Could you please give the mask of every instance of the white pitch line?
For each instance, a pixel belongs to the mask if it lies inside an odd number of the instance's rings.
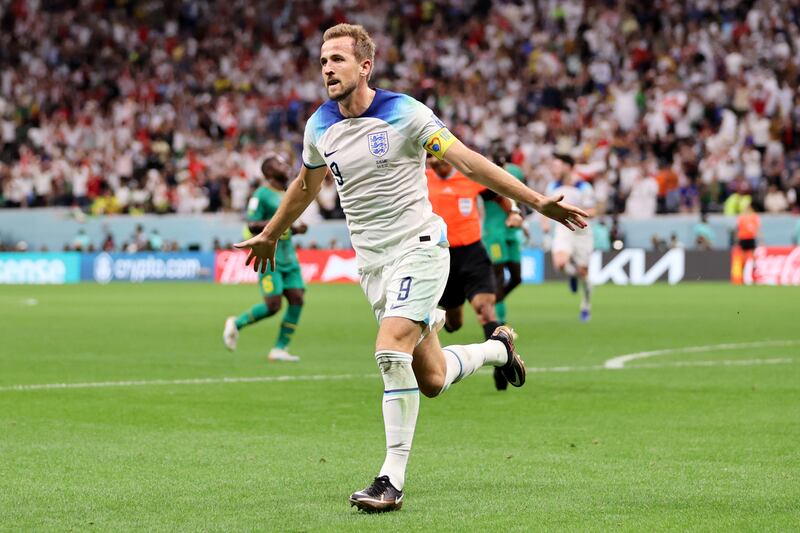
[[[232,377],[216,378],[203,378],[168,380],[108,381],[104,382],[31,384],[4,386],[0,387],[0,392],[52,390],[106,388],[148,386],[225,384],[302,381],[327,381],[361,379],[376,379],[378,374],[367,374],[361,375],[345,374],[343,375],[321,375]],[[773,358],[769,359],[686,361],[642,364],[631,367],[620,367],[624,370],[695,367],[738,366],[750,366],[788,364],[794,363],[794,358]],[[584,366],[528,367],[528,373],[560,373],[603,371],[610,369],[602,365]],[[490,370],[484,369],[479,373],[488,374]]]
[[[274,382],[301,381],[326,381],[345,380],[361,378],[375,378],[376,374],[366,375],[358,375],[347,374],[343,375],[300,375],[237,377],[207,378],[196,378],[169,380],[148,380],[116,381],[73,383],[27,384],[6,386],[0,387],[0,392],[64,389],[79,389],[125,387],[171,385],[193,385],[247,383]]]
[[[623,367],[628,370],[673,367],[677,368],[688,367],[703,367],[726,366],[753,366],[766,365],[789,364],[794,362],[794,358],[769,358],[765,359],[727,360],[680,361],[668,363],[646,363],[630,367]]]
[[[664,355],[688,353],[695,353],[752,348],[773,347],[780,347],[800,345],[800,340],[776,340],[774,341],[763,341],[740,343],[730,343],[711,345],[694,346],[679,348],[671,348],[658,350],[637,352],[614,357],[606,361],[603,366],[607,369],[623,369],[626,363],[635,360],[657,356]]]

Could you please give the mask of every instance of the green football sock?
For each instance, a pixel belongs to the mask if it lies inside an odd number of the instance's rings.
[[[506,320],[506,308],[505,301],[496,303],[495,307],[498,320],[501,324],[505,324]]]
[[[246,326],[252,324],[270,316],[275,313],[270,313],[269,308],[263,303],[255,305],[248,311],[238,316],[235,321],[237,329],[241,329]]]
[[[299,321],[302,308],[302,305],[289,305],[287,310],[284,315],[281,323],[278,337],[276,342],[275,347],[279,349],[285,349],[288,345]]]

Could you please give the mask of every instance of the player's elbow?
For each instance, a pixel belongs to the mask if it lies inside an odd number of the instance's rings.
[[[481,176],[480,167],[480,160],[485,158],[481,155],[462,145],[457,148],[447,153],[444,159],[451,164],[465,176],[474,181]]]

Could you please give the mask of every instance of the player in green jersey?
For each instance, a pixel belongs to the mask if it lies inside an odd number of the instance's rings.
[[[521,250],[524,239],[524,227],[512,227],[508,225],[509,214],[498,204],[494,202],[484,202],[484,218],[482,232],[482,240],[492,262],[495,277],[496,297],[496,302],[495,306],[498,319],[501,324],[506,324],[506,314],[505,297],[521,283]],[[503,150],[498,150],[494,158],[497,165],[501,167],[524,184],[526,182],[522,169],[518,166],[508,161],[508,154]],[[494,377],[496,388],[501,391],[507,389],[507,381],[501,372],[495,372]],[[512,213],[520,214],[520,209],[512,203]]]
[[[236,349],[239,331],[243,328],[275,314],[281,309],[282,297],[286,298],[288,307],[282,319],[277,339],[268,356],[269,361],[298,361],[299,357],[289,354],[287,348],[298,323],[304,301],[304,286],[301,270],[291,238],[292,233],[304,233],[307,228],[304,223],[297,223],[281,237],[277,245],[275,271],[259,274],[259,289],[263,298],[263,303],[258,303],[237,317],[231,316],[225,322],[223,338],[225,345],[232,351]],[[288,184],[289,167],[283,157],[275,153],[270,153],[264,160],[261,167],[264,181],[249,200],[247,208],[247,233],[259,234],[277,210]]]

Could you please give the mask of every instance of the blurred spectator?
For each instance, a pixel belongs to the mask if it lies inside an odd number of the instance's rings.
[[[650,176],[645,174],[640,174],[635,177],[635,181],[631,185],[630,192],[627,197],[625,212],[629,217],[639,219],[652,217],[656,214],[658,198],[659,188],[657,181]]]
[[[599,218],[592,221],[590,227],[592,231],[594,243],[594,249],[605,252],[611,250],[611,239],[609,227],[606,224],[606,218]]]
[[[712,249],[715,236],[714,232],[708,222],[706,213],[702,213],[699,222],[694,225],[692,230],[696,247],[701,250],[710,250]]]
[[[777,184],[770,184],[767,192],[764,198],[764,210],[769,213],[779,213],[787,211],[789,206],[789,203],[784,192],[778,188]]]
[[[162,251],[164,244],[164,242],[157,229],[155,228],[151,230],[148,241],[149,249],[153,251]]]
[[[76,251],[88,251],[90,240],[84,228],[80,228],[76,236],[72,242],[71,248]]]
[[[149,243],[149,239],[146,234],[142,225],[138,223],[137,225],[129,243],[130,244],[125,245],[126,251],[133,251],[133,252],[145,250]]]
[[[678,187],[678,175],[670,168],[663,168],[656,174],[656,182],[658,183],[657,210],[658,213],[676,212],[679,204],[680,199]]]
[[[105,237],[101,247],[102,251],[109,253],[116,251],[115,241],[114,240],[113,235],[109,233]]]
[[[800,246],[800,218],[798,218],[795,225],[792,238],[792,242],[796,245]]]
[[[92,215],[112,215],[122,213],[122,207],[108,184],[102,181],[99,185],[99,193],[92,202],[91,207],[91,211]]]
[[[528,177],[562,144],[589,169],[600,205],[637,217],[681,211],[720,210],[729,195],[741,195],[735,184],[738,176],[747,184],[751,203],[761,209],[771,184],[788,193],[792,209],[800,209],[796,175],[800,162],[800,34],[798,8],[793,0],[654,2],[480,2],[412,0],[402,3],[213,0],[206,2],[0,2],[0,190],[4,207],[77,206],[98,213],[243,211],[262,156],[269,149],[289,154],[297,170],[305,118],[325,97],[317,62],[322,29],[340,20],[364,24],[375,36],[379,56],[372,85],[408,93],[431,107],[462,141],[486,153],[501,143]],[[342,216],[332,200],[335,188],[319,201],[321,216]],[[731,212],[740,213],[745,204],[735,196]]]
[[[734,192],[725,200],[724,207],[724,215],[734,216],[739,215],[745,212],[747,208],[751,207],[752,201],[752,197],[749,193],[747,184],[744,180],[740,180]]]
[[[787,199],[789,202],[791,210],[796,213],[800,213],[800,166],[795,170],[789,185],[787,195]]]
[[[654,234],[651,238],[651,250],[657,252],[662,252],[667,250],[667,242],[658,235]]]

